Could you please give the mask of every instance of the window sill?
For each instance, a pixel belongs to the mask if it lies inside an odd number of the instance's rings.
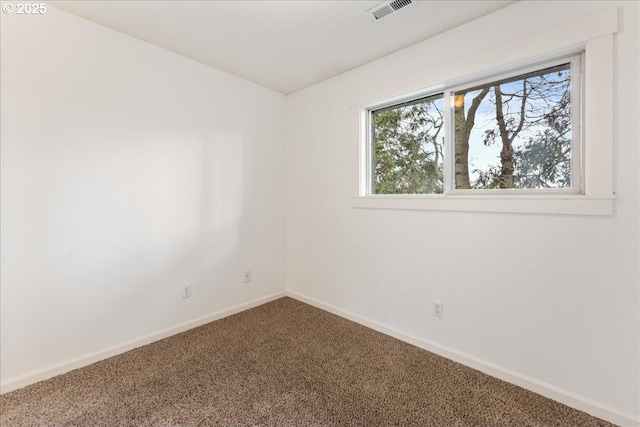
[[[382,196],[375,195],[371,196],[352,197],[352,207],[363,209],[390,209],[442,211],[479,212],[522,213],[543,214],[578,215],[600,215],[607,216],[613,214],[613,201],[616,196],[554,195],[483,195],[479,196],[469,195],[460,196],[454,195],[386,195]]]

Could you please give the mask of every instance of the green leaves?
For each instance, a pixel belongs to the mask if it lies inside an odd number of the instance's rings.
[[[377,194],[435,194],[443,192],[443,100],[441,96],[426,98],[396,107],[373,112],[374,168],[373,192]]]

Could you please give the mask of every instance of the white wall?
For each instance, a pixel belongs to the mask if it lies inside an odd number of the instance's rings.
[[[448,349],[483,366],[493,366],[503,373],[542,384],[545,390],[595,406],[632,419],[640,414],[639,297],[639,175],[638,171],[639,15],[637,2],[521,2],[486,17],[290,96],[287,107],[287,284],[290,291],[316,303],[430,344],[437,349]],[[615,49],[614,140],[615,200],[614,216],[578,216],[354,209],[351,204],[357,172],[357,139],[354,135],[353,100],[368,94],[374,95],[422,74],[426,82],[433,71],[456,61],[473,70],[481,51],[493,60],[508,60],[498,45],[522,36],[527,49],[542,41],[526,35],[615,5],[619,6],[619,31],[614,37]],[[444,301],[444,320],[431,317],[431,300]]]
[[[639,414],[639,207],[638,92],[639,9],[637,2],[620,2],[620,30],[616,36],[615,215],[608,217],[372,210],[351,208],[355,168],[352,99],[409,76],[496,45],[504,41],[611,6],[609,2],[523,2],[291,96],[286,100],[286,181],[285,176],[285,97],[189,60],[51,8],[43,16],[1,16],[1,88],[1,370],[3,384],[70,361],[284,290],[286,217],[286,281],[288,290],[443,348],[447,348],[623,412]],[[445,301],[445,319],[439,320],[430,315],[432,299]],[[179,299],[180,287],[192,282],[193,298]],[[253,269],[253,284],[239,285],[245,269]]]
[[[285,290],[285,191],[284,96],[156,47],[49,7],[44,16],[2,15],[1,52],[1,167],[2,173],[1,380],[6,384],[20,378],[84,357],[193,320]],[[193,297],[180,299],[181,286],[192,283]],[[253,270],[253,283],[243,286],[243,271]]]

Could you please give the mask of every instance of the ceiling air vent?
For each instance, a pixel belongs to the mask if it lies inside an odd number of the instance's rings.
[[[381,19],[412,3],[412,0],[390,0],[384,2],[373,8],[367,11],[368,14],[372,20],[376,21]]]

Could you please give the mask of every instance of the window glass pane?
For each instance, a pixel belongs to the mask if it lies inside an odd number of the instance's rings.
[[[572,134],[571,111],[571,69],[569,63],[453,93],[455,172],[455,189],[518,189],[571,188],[571,146]]]
[[[432,194],[443,193],[443,165],[444,129],[443,122],[444,106],[443,95],[441,94],[372,111],[372,175],[371,192],[375,194]]]

